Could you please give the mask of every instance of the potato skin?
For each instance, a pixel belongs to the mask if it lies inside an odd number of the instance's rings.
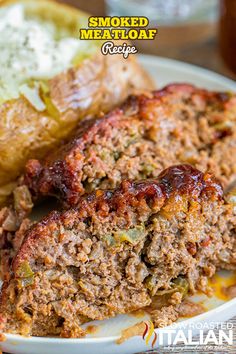
[[[98,48],[96,52],[85,59],[78,65],[63,72],[48,81],[48,89],[45,98],[50,103],[45,111],[39,113],[22,95],[17,99],[5,102],[0,107],[0,205],[2,205],[11,191],[15,180],[22,172],[26,161],[30,158],[41,158],[59,144],[61,140],[66,139],[74,129],[79,120],[106,112],[118,104],[133,92],[153,88],[153,84],[146,72],[142,69],[133,56],[125,59],[120,55],[113,55],[103,56]],[[48,3],[50,11],[55,7],[64,9],[64,17],[68,11],[73,11],[78,18],[80,12],[75,9],[45,1],[40,1],[41,5]],[[3,1],[4,4],[16,1]],[[34,7],[38,5],[34,0]]]

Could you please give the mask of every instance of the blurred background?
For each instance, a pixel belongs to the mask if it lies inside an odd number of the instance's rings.
[[[135,43],[141,53],[163,56],[180,60],[208,68],[236,80],[236,0],[128,0],[58,0],[73,5],[94,15],[101,16],[109,15],[116,16],[131,16],[140,15],[148,17],[150,22],[150,27],[157,27],[159,31],[155,41],[138,41]]]

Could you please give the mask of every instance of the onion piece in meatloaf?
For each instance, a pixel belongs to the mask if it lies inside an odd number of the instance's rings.
[[[162,170],[172,165],[180,163],[188,163],[203,171],[210,171],[227,187],[236,177],[236,95],[229,93],[220,93],[199,89],[191,85],[183,84],[172,84],[161,90],[146,95],[132,96],[120,107],[101,119],[81,123],[74,139],[57,151],[52,154],[43,162],[36,160],[29,161],[26,168],[26,173],[22,183],[28,186],[35,200],[41,196],[55,195],[68,206],[76,205],[81,195],[96,189],[114,188],[124,179],[131,179],[156,178]]]
[[[25,238],[12,263],[12,272],[10,280],[4,282],[1,298],[0,318],[2,331],[36,336],[57,335],[64,337],[82,337],[85,333],[80,324],[96,319],[100,320],[146,307],[151,304],[155,297],[155,303],[162,304],[157,311],[153,311],[155,324],[160,323],[160,317],[163,313],[168,324],[179,316],[172,306],[179,304],[187,293],[192,293],[197,289],[207,291],[207,278],[215,273],[217,267],[236,268],[235,247],[235,222],[232,212],[232,207],[224,201],[221,185],[209,174],[205,174],[187,165],[179,165],[167,169],[155,180],[146,180],[137,182],[123,181],[120,187],[114,190],[99,190],[83,198],[76,207],[62,212],[53,212],[31,228]],[[162,313],[161,308],[168,309]]]

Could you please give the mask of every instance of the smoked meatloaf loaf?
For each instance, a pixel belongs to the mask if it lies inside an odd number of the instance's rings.
[[[211,174],[205,174],[188,165],[180,165],[166,169],[157,179],[134,182],[124,181],[116,190],[98,190],[81,199],[77,206],[66,211],[52,212],[29,230],[12,263],[12,271],[10,279],[4,282],[0,305],[1,331],[28,335],[45,336],[82,337],[86,331],[80,326],[90,320],[109,318],[121,313],[127,313],[150,305],[155,298],[155,304],[160,304],[160,309],[153,311],[153,320],[155,325],[159,324],[161,315],[165,316],[162,325],[170,323],[178,317],[177,306],[188,292],[193,293],[196,289],[207,290],[207,278],[213,275],[217,267],[236,269],[235,242],[235,222],[232,206],[224,200],[222,188]]]
[[[104,118],[81,123],[75,138],[48,157],[45,161],[31,160],[27,164],[25,176],[22,183],[27,185],[35,199],[44,196],[52,195],[56,196],[68,206],[76,205],[81,195],[96,189],[114,188],[124,179],[156,178],[163,169],[178,163],[188,163],[203,171],[212,171],[226,188],[236,177],[236,96],[230,93],[221,93],[211,92],[185,84],[172,84],[161,90],[146,95],[132,96],[119,108],[114,110]]]

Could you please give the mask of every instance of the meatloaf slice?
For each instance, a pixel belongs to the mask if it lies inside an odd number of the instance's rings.
[[[163,169],[178,163],[189,163],[203,171],[212,171],[221,181],[226,188],[236,177],[236,96],[229,93],[219,93],[206,91],[187,84],[172,84],[159,91],[143,95],[130,97],[126,103],[103,118],[81,123],[78,131],[73,140],[51,155],[43,162],[32,160],[28,162],[23,183],[27,184],[36,200],[39,196],[55,195],[69,206],[76,205],[81,194],[98,189],[115,188],[124,179],[156,178]]]
[[[12,200],[11,204],[7,207],[2,208],[0,211],[0,279],[9,278],[9,267],[13,257],[14,257],[16,251],[20,246],[24,238],[26,231],[30,227],[32,223],[27,217],[30,213],[32,209],[33,205],[31,198],[31,195],[27,187],[23,185],[16,188],[13,193]]]
[[[235,222],[231,206],[224,201],[222,188],[210,174],[204,174],[188,165],[179,165],[166,170],[155,180],[148,180],[136,182],[124,181],[117,190],[99,190],[81,199],[77,207],[61,212],[53,212],[31,228],[24,240],[12,263],[12,273],[10,281],[5,281],[1,297],[0,314],[2,331],[36,336],[55,335],[66,337],[79,337],[86,334],[80,325],[90,320],[100,320],[139,309],[151,304],[153,299],[164,306],[180,302],[185,295],[198,289],[205,291],[207,287],[207,277],[212,276],[218,267],[236,268],[235,243]],[[155,323],[160,323],[159,318],[154,319]],[[160,316],[161,311],[152,312]]]

